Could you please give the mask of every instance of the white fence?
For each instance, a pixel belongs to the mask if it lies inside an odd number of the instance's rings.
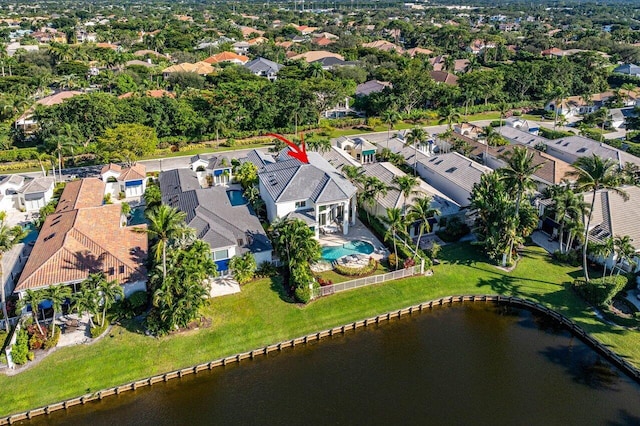
[[[383,274],[369,276],[331,285],[321,287],[314,290],[314,297],[320,297],[370,285],[381,283],[387,281],[399,279],[418,274],[424,274],[424,262],[420,263],[422,264],[411,267]]]

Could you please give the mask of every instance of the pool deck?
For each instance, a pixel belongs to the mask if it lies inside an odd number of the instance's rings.
[[[372,257],[379,261],[387,257],[389,253],[382,242],[358,219],[356,219],[356,225],[349,225],[349,231],[346,236],[339,232],[333,234],[321,235],[319,241],[321,247],[334,246],[341,246],[351,241],[358,240],[368,242],[374,246],[374,252],[369,255],[363,255],[361,256]],[[321,261],[314,265],[314,270],[319,269],[325,270],[328,269],[333,269],[330,263]]]

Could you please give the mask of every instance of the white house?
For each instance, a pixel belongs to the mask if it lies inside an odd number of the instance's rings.
[[[18,207],[28,212],[37,211],[48,203],[53,196],[55,185],[55,179],[51,177],[38,177],[28,182],[18,190]]]
[[[376,161],[376,157],[377,147],[367,140],[361,137],[355,137],[351,138],[347,137],[340,137],[336,142],[337,147],[346,152],[361,165],[373,163]]]
[[[19,209],[18,195],[18,191],[24,184],[25,178],[19,175],[8,175],[0,179],[0,211],[10,211]]]
[[[200,154],[191,157],[190,162],[191,170],[195,172],[199,178],[205,178],[210,175],[212,184],[213,186],[222,185],[227,185],[231,182],[233,178],[231,161],[225,156],[204,156]]]
[[[284,149],[274,162],[255,162],[259,155],[247,156],[258,168],[259,187],[261,196],[265,203],[269,222],[279,218],[290,217],[299,218],[306,222],[318,238],[321,233],[331,233],[340,231],[344,234],[348,234],[349,226],[355,224],[356,216],[356,188],[346,179],[326,160],[319,153],[308,152],[309,163],[304,163],[288,155],[289,149]]]
[[[123,167],[117,164],[111,163],[103,167],[100,174],[102,181],[106,183],[105,188],[105,196],[108,192],[113,197],[120,198],[120,194],[124,194],[124,198],[139,197],[143,195],[146,188],[146,167],[142,164],[138,163],[130,167]]]

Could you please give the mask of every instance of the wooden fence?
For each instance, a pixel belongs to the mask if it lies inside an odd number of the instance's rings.
[[[589,335],[580,327],[568,318],[540,304],[515,297],[492,295],[467,295],[465,296],[451,296],[433,300],[341,326],[328,329],[268,346],[201,364],[177,370],[120,385],[27,411],[0,418],[0,425],[11,424],[38,416],[99,400],[112,395],[118,395],[125,392],[193,374],[218,367],[263,355],[273,352],[344,333],[363,327],[374,326],[382,322],[431,309],[435,307],[471,302],[494,303],[517,307],[544,314],[567,327],[572,333],[635,381],[640,383],[640,370]]]
[[[320,297],[330,295],[336,293],[375,284],[381,283],[386,281],[395,280],[418,274],[424,273],[424,261],[419,265],[415,265],[415,266],[383,274],[369,276],[331,285],[324,286],[314,289],[314,297]]]

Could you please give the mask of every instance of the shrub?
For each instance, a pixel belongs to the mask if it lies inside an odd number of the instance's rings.
[[[469,233],[470,231],[469,227],[458,217],[454,217],[447,220],[443,218],[441,221],[441,226],[443,221],[445,222],[445,229],[437,232],[437,234],[443,241],[448,242],[457,242],[461,238]]]
[[[568,264],[575,267],[580,266],[581,262],[581,254],[576,250],[572,250],[565,253],[561,253],[558,249],[553,254],[553,258],[559,262],[563,263]]]
[[[111,198],[111,193],[106,193],[103,200],[104,202],[104,204],[111,204],[113,203]]]
[[[302,286],[296,288],[294,294],[295,292],[295,295],[296,299],[302,303],[307,304],[311,299],[311,291],[308,286]]]
[[[335,269],[336,272],[342,275],[354,277],[369,275],[376,271],[379,262],[372,258],[370,258],[368,264],[362,267],[356,268],[344,266],[345,265],[336,264]]]
[[[261,278],[270,277],[277,275],[277,269],[273,263],[267,261],[263,261],[258,267],[255,274],[256,276]]]
[[[613,276],[606,276],[601,278],[593,279],[588,283],[583,280],[576,280],[573,284],[574,289],[587,301],[597,306],[609,305],[614,296],[620,292],[627,284],[628,278],[623,275],[615,275]]]
[[[390,268],[395,270],[399,269],[399,267],[401,260],[393,253],[389,255],[388,260]]]
[[[29,350],[28,346],[29,338],[27,331],[22,329],[18,331],[16,342],[13,346],[11,354],[14,363],[21,365],[26,363],[28,359]]]
[[[126,198],[126,193],[124,191],[120,191],[118,195],[118,199],[121,200]]]
[[[322,287],[326,286],[333,285],[333,281],[328,279],[325,279],[321,277],[316,277],[316,280],[318,284]]]
[[[146,307],[148,298],[148,295],[146,291],[141,290],[133,293],[126,299],[125,299],[131,310],[137,311]]]
[[[45,342],[44,345],[44,349],[47,350],[57,346],[58,343],[60,338],[61,332],[61,331],[60,327],[56,325],[55,328],[53,337],[49,337]]]
[[[540,127],[539,131],[540,135],[548,139],[558,139],[569,136],[573,136],[573,133],[562,131],[557,130],[553,130],[542,127]]]
[[[96,338],[100,336],[107,328],[108,327],[108,323],[106,320],[103,326],[101,326],[97,324],[93,327],[92,327],[90,331],[91,335],[92,338]]]

